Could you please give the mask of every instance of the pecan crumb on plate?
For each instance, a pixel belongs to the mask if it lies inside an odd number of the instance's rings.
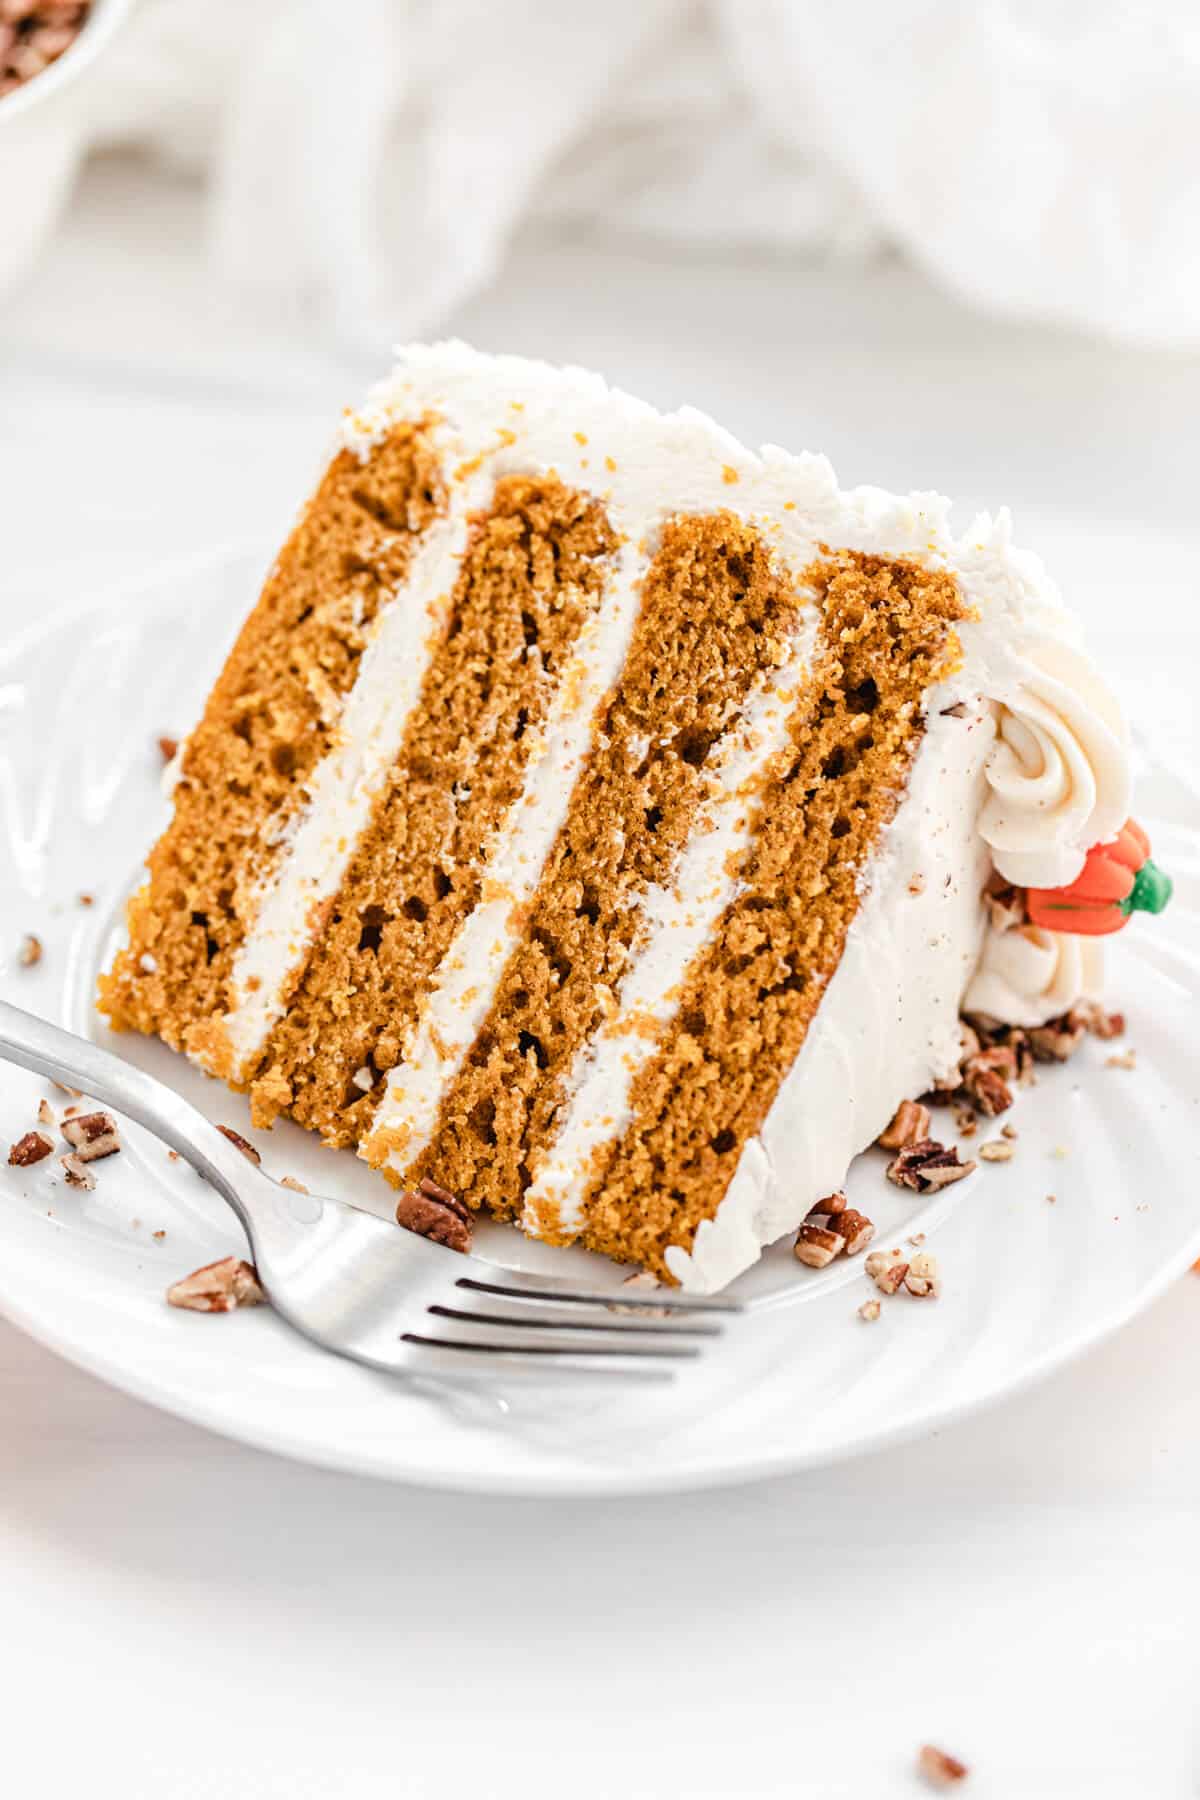
[[[90,1162],[116,1153],[121,1149],[121,1145],[117,1123],[112,1114],[104,1111],[64,1118],[61,1128],[64,1139],[71,1144],[81,1162]]]
[[[253,1163],[260,1166],[262,1159],[258,1150],[238,1132],[224,1124],[218,1124],[217,1129],[239,1150]]]
[[[403,1227],[442,1245],[462,1253],[470,1252],[473,1234],[471,1214],[462,1202],[428,1177],[422,1179],[416,1190],[402,1193],[396,1207],[396,1220]]]
[[[44,953],[42,941],[35,934],[27,933],[22,937],[18,953],[18,961],[21,967],[29,968],[37,965],[42,959]]]
[[[927,1784],[937,1789],[946,1789],[959,1784],[966,1779],[969,1773],[967,1765],[949,1753],[931,1744],[925,1744],[920,1747],[917,1760],[917,1771]]]
[[[1014,1103],[1009,1081],[1017,1079],[1018,1061],[1015,1049],[1008,1044],[999,1044],[983,1050],[968,1059],[964,1066],[963,1085],[975,1106],[990,1118],[1006,1110]]]
[[[819,1225],[807,1223],[801,1224],[794,1248],[794,1254],[799,1261],[812,1268],[819,1269],[826,1267],[844,1250],[846,1241],[837,1231]]]
[[[837,1218],[837,1230],[844,1240],[844,1254],[851,1257],[861,1253],[875,1236],[875,1225],[867,1216],[856,1210],[847,1208]]]
[[[916,1298],[937,1298],[941,1292],[940,1268],[937,1258],[930,1253],[922,1251],[913,1256],[904,1277],[904,1285],[908,1293]]]
[[[252,1306],[264,1302],[265,1296],[252,1265],[244,1260],[229,1256],[198,1269],[169,1288],[166,1297],[169,1304],[176,1307],[205,1312],[227,1312],[243,1306]]]
[[[9,1166],[28,1167],[39,1163],[52,1153],[54,1147],[53,1140],[43,1131],[34,1129],[28,1132],[10,1146],[8,1158]]]
[[[921,1192],[927,1192],[960,1180],[975,1170],[975,1161],[960,1162],[957,1147],[947,1148],[935,1140],[925,1139],[904,1148],[888,1166],[886,1174],[893,1183]]]
[[[806,1220],[815,1220],[823,1217],[828,1218],[840,1216],[846,1209],[848,1204],[846,1195],[843,1190],[838,1190],[820,1199],[810,1207],[806,1216]]]
[[[73,1152],[59,1157],[67,1184],[81,1190],[95,1190],[97,1178],[78,1153]]]
[[[899,1249],[872,1251],[865,1260],[865,1272],[880,1291],[888,1295],[895,1295],[903,1283],[908,1270],[908,1262]]]
[[[928,1138],[930,1123],[930,1111],[923,1103],[905,1099],[901,1102],[889,1124],[877,1139],[878,1145],[885,1149],[899,1150]]]

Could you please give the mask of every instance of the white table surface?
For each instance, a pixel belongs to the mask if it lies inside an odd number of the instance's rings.
[[[871,1800],[915,1794],[912,1753],[928,1737],[967,1757],[971,1796],[1170,1800],[1199,1793],[1200,1595],[1200,1280],[1188,1277],[1116,1340],[1033,1392],[922,1443],[800,1479],[686,1497],[596,1504],[485,1500],[406,1490],[292,1466],[202,1433],[105,1388],[0,1323],[0,1748],[5,1796],[151,1797],[520,1796],[824,1796]],[[1057,568],[1132,709],[1184,763],[1199,752],[1195,485],[1200,365],[971,318],[899,268],[859,276],[578,245],[520,247],[496,288],[449,325],[483,345],[584,362],[662,404],[697,403],[746,438],[825,448],[845,480],[946,488],[968,507],[1009,500],[1027,541]],[[204,274],[200,196],[117,160],[89,173],[66,231],[30,287],[0,303],[0,629],[193,549],[280,534],[315,468],[337,409],[381,369],[382,357],[313,342],[300,322],[240,316]]]

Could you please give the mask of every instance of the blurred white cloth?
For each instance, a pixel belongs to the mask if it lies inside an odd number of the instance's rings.
[[[735,250],[750,244],[858,256],[897,248],[961,298],[997,313],[1055,319],[1120,339],[1171,346],[1200,342],[1200,15],[1188,0],[638,0],[147,0],[112,53],[94,121],[97,140],[141,143],[211,178],[213,251],[226,276],[273,307],[307,307],[349,338],[379,346],[436,330],[447,310],[489,279],[516,228],[532,218]]]

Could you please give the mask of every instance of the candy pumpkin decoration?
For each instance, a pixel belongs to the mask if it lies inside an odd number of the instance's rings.
[[[1132,819],[1126,821],[1114,840],[1096,845],[1088,852],[1082,872],[1070,886],[1054,889],[1028,889],[1026,900],[1029,922],[1047,929],[1079,935],[1103,935],[1120,930],[1134,911],[1161,912],[1171,898],[1172,882],[1150,859],[1150,843],[1143,829]]]

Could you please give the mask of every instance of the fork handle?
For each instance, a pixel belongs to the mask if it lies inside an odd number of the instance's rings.
[[[212,1184],[234,1210],[250,1238],[252,1225],[238,1187],[247,1185],[247,1159],[196,1107],[163,1083],[97,1045],[6,1002],[0,1000],[0,1057],[35,1073],[74,1088],[135,1120],[173,1149]]]

